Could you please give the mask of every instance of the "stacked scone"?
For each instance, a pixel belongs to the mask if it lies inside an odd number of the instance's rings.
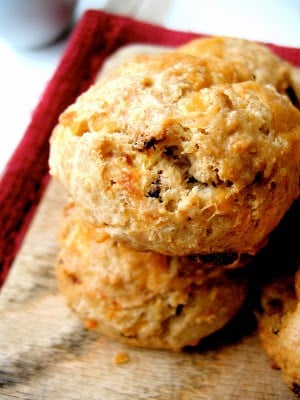
[[[266,243],[268,237],[299,194],[300,146],[300,113],[286,95],[293,92],[289,66],[269,52],[270,64],[276,60],[282,69],[275,68],[278,85],[255,78],[253,68],[242,55],[238,60],[216,54],[195,54],[188,45],[170,53],[136,56],[108,75],[79,97],[61,116],[51,138],[50,166],[52,175],[58,178],[68,190],[71,200],[65,210],[65,221],[61,236],[61,250],[56,263],[58,283],[70,306],[89,326],[132,345],[178,350],[188,345],[195,345],[204,337],[224,326],[240,309],[246,294],[246,280],[239,271]]]

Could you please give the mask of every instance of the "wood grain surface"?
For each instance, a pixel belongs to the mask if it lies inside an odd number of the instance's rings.
[[[131,348],[90,331],[86,331],[82,325],[66,306],[63,298],[58,294],[53,269],[53,262],[58,250],[56,239],[60,223],[61,209],[67,195],[56,181],[52,181],[48,188],[25,240],[1,293],[0,310],[0,399],[56,400],[109,399],[185,400],[200,399],[229,400],[246,399],[257,400],[264,399],[285,400],[296,398],[281,380],[279,371],[271,369],[267,358],[260,345],[255,331],[246,323],[248,316],[238,319],[226,329],[196,349],[180,353]],[[125,352],[129,358],[127,363],[119,365],[115,363],[115,357],[121,352]]]
[[[66,193],[57,181],[51,181],[1,293],[0,300],[0,399],[57,400],[97,399],[114,400],[199,400],[284,400],[296,398],[281,380],[280,371],[271,368],[267,357],[259,343],[251,312],[245,309],[223,330],[202,343],[199,347],[180,353],[132,348],[85,329],[78,319],[73,315],[58,292],[55,279],[53,265],[58,250],[57,237],[61,220],[61,210],[66,198]],[[124,353],[129,362],[122,364],[115,363],[120,353]],[[118,55],[118,62],[129,55],[123,50]],[[107,64],[108,69],[116,65],[112,60],[112,65]]]

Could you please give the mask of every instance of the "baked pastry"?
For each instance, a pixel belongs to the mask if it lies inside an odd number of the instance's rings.
[[[292,67],[292,71],[291,75],[292,79],[292,85],[293,91],[291,94],[292,96],[294,91],[294,102],[296,106],[298,103],[298,108],[300,108],[300,68],[298,67]]]
[[[195,259],[166,256],[151,252],[137,252],[109,238],[101,242],[97,241],[94,229],[79,218],[74,208],[66,219],[61,238],[61,250],[57,258],[56,265],[57,280],[61,292],[67,299],[68,304],[80,318],[86,322],[87,326],[94,328],[106,335],[131,345],[142,347],[178,350],[187,345],[196,345],[200,339],[221,328],[236,314],[242,304],[246,294],[245,278],[235,276],[233,270],[228,277],[221,267],[205,269]]]
[[[200,58],[176,53],[136,57],[124,64],[108,77],[91,88],[62,114],[51,138],[50,170],[67,188],[82,212],[83,217],[96,227],[103,229],[112,237],[138,250],[150,250],[167,255],[212,254],[255,254],[265,242],[267,237],[299,194],[300,140],[300,112],[272,88],[251,81],[251,75],[243,66],[216,58]]]
[[[285,61],[276,55],[265,45],[260,44],[253,41],[231,37],[217,36],[215,37],[199,38],[193,40],[178,48],[177,51],[195,56],[215,56],[230,61],[237,61],[245,64],[252,73],[256,81],[262,84],[269,84],[275,87],[280,93],[287,94],[295,105],[299,106],[299,102],[292,77],[292,69],[288,62]]]
[[[273,281],[264,288],[261,301],[262,308],[261,313],[257,313],[259,325],[259,335],[263,346],[269,356],[270,356],[273,367],[281,369],[283,379],[291,388],[296,394],[300,395],[300,300],[300,268],[296,275],[296,286],[295,283],[295,277],[292,275],[281,276]]]

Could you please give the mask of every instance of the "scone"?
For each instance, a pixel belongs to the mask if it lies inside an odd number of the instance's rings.
[[[295,277],[292,275],[287,275],[276,279],[264,288],[261,301],[262,309],[261,313],[257,314],[259,325],[259,335],[264,348],[271,359],[273,367],[281,369],[283,379],[296,394],[300,395],[300,300],[300,268],[296,275],[296,291],[295,288]]]
[[[267,237],[299,194],[300,142],[300,113],[285,97],[277,93],[274,88],[251,81],[251,75],[243,66],[216,58],[199,58],[177,53],[136,57],[124,64],[108,77],[91,88],[62,114],[51,138],[50,170],[67,188],[89,223],[104,229],[112,237],[138,250],[149,250],[168,255],[211,254],[255,254],[265,242]]]
[[[293,103],[299,106],[299,100],[292,77],[292,68],[288,63],[273,53],[267,46],[248,40],[231,37],[217,37],[212,37],[195,39],[178,48],[177,51],[196,56],[215,56],[230,61],[235,61],[244,63],[254,76],[254,79],[261,84],[269,84],[275,87],[280,93],[287,94]]]
[[[296,103],[298,100],[298,105],[300,108],[300,68],[298,67],[292,67],[292,71],[291,76],[292,77],[293,89],[295,93],[295,98],[294,102]]]
[[[221,267],[205,269],[196,260],[166,256],[151,252],[137,252],[111,239],[107,239],[102,242],[97,242],[94,229],[79,218],[73,210],[66,219],[61,238],[61,250],[57,258],[56,265],[57,280],[61,292],[66,298],[69,305],[74,311],[87,325],[108,336],[134,346],[178,350],[187,345],[196,345],[201,339],[224,326],[236,313],[243,303],[246,293],[246,285],[244,277],[233,275],[236,271],[231,271],[228,277]]]

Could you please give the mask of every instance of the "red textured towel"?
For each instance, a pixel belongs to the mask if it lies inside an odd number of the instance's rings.
[[[89,10],[85,13],[71,35],[69,44],[53,77],[49,83],[41,100],[32,116],[32,120],[26,131],[22,140],[7,165],[0,182],[0,219],[2,223],[0,233],[0,285],[3,283],[12,262],[18,250],[34,212],[48,181],[48,170],[49,138],[60,113],[83,91],[93,82],[94,78],[106,57],[123,45],[134,43],[144,43],[176,46],[201,35],[193,33],[180,32],[171,30],[119,16],[110,15],[100,11]],[[272,50],[295,65],[300,65],[300,49],[282,47],[271,44]]]

